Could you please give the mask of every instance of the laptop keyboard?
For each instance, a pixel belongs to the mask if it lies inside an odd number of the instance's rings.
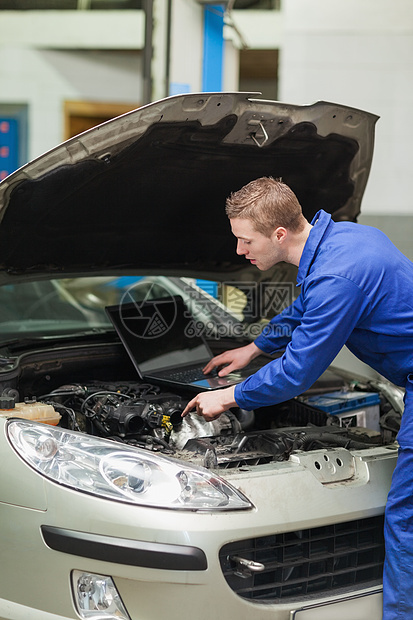
[[[177,381],[184,383],[190,383],[204,379],[208,376],[216,376],[216,371],[214,371],[208,375],[205,375],[202,371],[203,366],[199,367],[177,370],[173,372],[168,371],[168,378],[172,380]]]

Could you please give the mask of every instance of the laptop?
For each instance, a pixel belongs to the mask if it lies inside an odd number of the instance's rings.
[[[219,377],[217,371],[205,376],[202,370],[213,355],[204,337],[196,328],[199,324],[194,321],[182,298],[179,295],[141,302],[123,303],[119,305],[107,306],[105,310],[139,375],[140,379],[171,387],[179,387],[199,391],[221,389],[241,382],[270,360],[264,358],[264,362],[255,360],[248,367],[231,373],[225,377]]]

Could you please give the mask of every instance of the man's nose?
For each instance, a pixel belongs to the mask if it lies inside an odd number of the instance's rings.
[[[241,240],[238,240],[237,244],[236,253],[239,255],[244,255],[246,254],[246,250]]]

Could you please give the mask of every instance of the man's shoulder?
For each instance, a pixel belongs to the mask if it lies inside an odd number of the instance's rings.
[[[381,255],[383,251],[390,252],[398,252],[398,250],[384,232],[376,228],[353,222],[343,221],[333,222],[328,235],[321,243],[322,250],[348,255],[348,261],[357,261],[361,255]]]
[[[363,288],[370,281],[375,281],[384,275],[391,276],[397,268],[403,264],[408,271],[413,273],[413,264],[403,255],[383,232],[375,228],[351,222],[335,222],[331,227],[327,236],[322,240],[307,277],[307,282],[313,281],[320,278],[330,277],[347,278]]]

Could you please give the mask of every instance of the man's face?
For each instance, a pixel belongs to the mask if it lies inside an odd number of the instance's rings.
[[[282,252],[282,245],[275,230],[270,238],[255,230],[251,220],[242,218],[230,219],[231,228],[234,235],[237,239],[237,254],[242,255],[259,269],[265,271],[280,261],[284,260]]]

